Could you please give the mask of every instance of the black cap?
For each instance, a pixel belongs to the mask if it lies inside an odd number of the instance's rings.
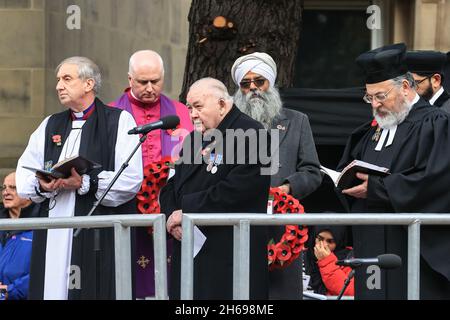
[[[364,69],[366,76],[366,83],[371,84],[385,81],[406,74],[408,70],[405,61],[406,46],[403,42],[398,44],[388,45],[363,53],[356,59],[356,63],[362,68]]]
[[[409,51],[406,55],[406,60],[407,66],[409,71],[414,73],[428,75],[437,74],[435,73],[443,74],[445,65],[447,61],[447,55],[444,53],[436,51]]]

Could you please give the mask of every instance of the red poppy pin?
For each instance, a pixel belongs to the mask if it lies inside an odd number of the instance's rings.
[[[61,135],[53,135],[52,138],[53,144],[54,142],[57,146],[61,146],[62,145],[61,140]]]
[[[376,120],[377,119],[373,119],[371,123],[371,127],[375,127],[379,125],[378,124]]]

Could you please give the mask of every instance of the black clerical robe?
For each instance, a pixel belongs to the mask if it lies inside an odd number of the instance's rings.
[[[450,96],[447,91],[444,90],[442,93],[434,103],[434,105],[438,107],[447,112],[450,112]]]
[[[18,180],[18,191],[30,198],[43,199],[40,212],[40,217],[48,217],[55,204],[62,205],[63,211],[72,212],[76,216],[83,216],[87,214],[99,195],[112,178],[122,163],[122,159],[128,157],[130,148],[134,148],[138,138],[128,136],[126,132],[136,125],[131,115],[121,110],[105,106],[100,100],[96,99],[94,110],[82,126],[81,134],[75,136],[80,139],[78,152],[77,145],[64,147],[74,129],[70,110],[55,114],[46,119],[30,138],[30,142],[20,160],[17,171]],[[61,257],[55,263],[67,263],[69,276],[67,295],[68,299],[115,299],[114,236],[112,228],[102,229],[85,229],[75,238],[70,234],[59,238],[64,239],[69,243],[60,242],[56,248],[64,246],[70,250],[68,261]],[[65,193],[46,199],[31,184],[37,183],[33,173],[25,170],[22,165],[43,167],[47,163],[57,163],[63,154],[62,150],[70,150],[103,166],[89,174],[90,183],[88,192],[82,195],[77,191],[60,191]],[[142,177],[142,166],[140,149],[100,206],[93,215],[104,215],[130,213],[136,213],[134,197],[139,188]],[[64,281],[61,276],[57,278],[55,274],[51,274],[51,267],[46,268],[49,253],[56,250],[49,250],[49,231],[35,231],[33,243],[30,278],[29,299],[48,299],[44,293],[47,281]],[[69,192],[74,192],[75,201],[66,201]],[[55,249],[55,244],[50,243],[51,248]],[[65,299],[62,295],[55,299]],[[50,239],[58,239],[57,236]],[[53,299],[49,293],[49,299]]]
[[[208,170],[208,163],[196,164],[181,163],[175,167],[176,174],[161,191],[160,200],[162,211],[169,216],[174,210],[182,209],[183,213],[221,213],[225,215],[231,215],[235,213],[258,213],[265,214],[267,210],[268,193],[270,184],[270,175],[260,174],[263,166],[260,162],[252,164],[249,159],[253,152],[257,152],[258,143],[250,145],[247,139],[245,150],[245,160],[243,164],[237,164],[237,160],[243,153],[237,154],[236,149],[237,144],[235,139],[235,152],[231,162],[228,160],[225,134],[222,152],[216,149],[210,151],[216,155],[222,155],[223,162],[217,166],[217,170]],[[213,227],[198,227],[207,238],[205,243],[194,260],[194,299],[233,299],[233,227]],[[267,235],[265,227],[251,227],[250,238],[250,299],[268,299],[268,288]],[[217,129],[224,134],[226,129],[261,130],[266,133],[260,124],[240,111],[234,106],[219,125]],[[168,296],[172,299],[180,299],[180,279],[181,241],[174,241],[174,248],[172,257],[171,284]],[[182,159],[187,159],[187,148],[190,148],[191,162],[202,148],[195,149],[194,136],[199,133],[194,132],[185,139],[185,144],[182,151]],[[202,150],[208,150],[205,143]]]
[[[369,123],[359,128],[351,135],[338,168],[340,170],[353,160],[358,159],[380,166],[390,168],[391,175],[384,177],[369,176],[367,200],[348,197],[351,212],[358,213],[370,212],[377,213],[450,213],[450,195],[448,188],[450,181],[450,121],[448,115],[437,108],[420,99],[413,107],[406,119],[398,127],[392,144],[376,152],[375,147],[378,142],[373,139],[377,127],[371,127]],[[377,283],[373,272],[364,267],[357,270],[355,285],[355,295],[357,299],[405,299],[407,295],[407,228],[403,226],[353,226],[353,236],[355,257],[373,257],[385,253],[399,254],[403,260],[403,266],[399,269],[387,271],[381,270],[381,282]],[[421,226],[421,299],[450,298],[450,226]]]

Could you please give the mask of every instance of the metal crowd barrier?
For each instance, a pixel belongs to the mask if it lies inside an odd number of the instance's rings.
[[[166,223],[164,214],[153,214],[149,215],[135,214],[131,215],[128,214],[124,215],[113,215],[82,217],[60,218],[33,218],[11,219],[0,219],[0,230],[26,230],[49,229],[82,228],[101,228],[114,227],[115,262],[116,300],[132,300],[131,259],[131,248],[130,227],[136,227],[153,226],[154,230],[153,235],[154,244],[155,274],[155,299],[167,299],[168,295],[167,288],[167,274],[166,231]]]
[[[288,224],[309,225],[408,225],[408,271],[407,280],[408,300],[420,300],[420,225],[450,225],[450,214],[427,214],[401,213],[353,214],[305,214],[297,215],[293,214],[279,215],[232,213],[228,214],[184,214],[182,222],[183,235],[182,239],[181,294],[181,299],[193,300],[193,281],[194,271],[193,267],[194,225],[203,226],[234,226],[233,257],[233,300],[249,300],[249,264],[250,250],[249,239],[250,225],[262,226],[271,225],[284,225]]]

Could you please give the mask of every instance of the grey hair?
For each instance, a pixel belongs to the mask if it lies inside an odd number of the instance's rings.
[[[214,94],[217,98],[222,99],[228,102],[233,103],[233,97],[229,95],[227,87],[220,81],[217,79],[210,77],[206,77],[201,79],[200,79],[193,83],[190,88],[191,89],[197,86],[204,84],[212,91],[214,91],[209,94]]]
[[[134,68],[136,55],[140,54],[145,53],[152,55],[157,59],[161,67],[161,74],[163,77],[165,72],[164,69],[164,63],[162,58],[156,51],[150,50],[141,50],[136,52],[130,57],[129,62],[129,74],[133,74],[134,72]]]
[[[79,56],[74,56],[76,57],[71,57],[64,60],[57,66],[55,72],[58,73],[62,65],[67,64],[72,64],[78,66],[78,77],[83,80],[92,79],[94,80],[93,92],[98,93],[101,87],[102,82],[100,70],[98,66],[94,62],[88,58]]]
[[[416,89],[416,86],[415,81],[411,72],[408,72],[405,74],[392,79],[392,81],[395,83],[393,84],[399,87],[402,86],[403,81],[406,80],[407,80],[409,85],[412,89]]]

